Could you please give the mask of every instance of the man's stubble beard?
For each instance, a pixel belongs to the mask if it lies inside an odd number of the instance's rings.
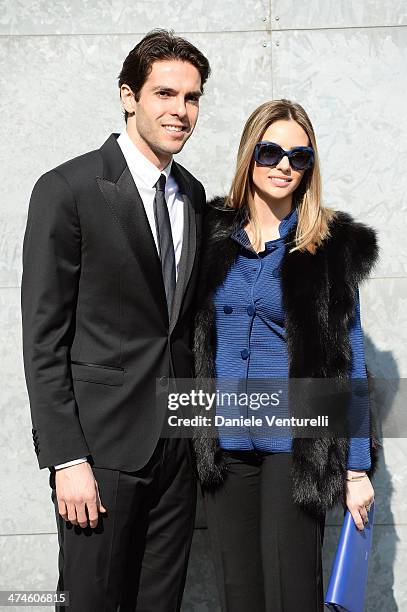
[[[174,147],[174,149],[166,146],[158,137],[155,139],[151,139],[151,133],[152,131],[149,126],[145,124],[142,119],[139,124],[136,119],[136,128],[138,133],[140,137],[153,152],[158,156],[163,155],[168,155],[172,156],[180,152],[183,148],[186,143],[189,139],[193,132],[194,127],[189,131],[184,140],[179,144],[174,142],[179,148]],[[161,125],[160,127],[157,129],[161,129]]]
[[[166,156],[171,156],[179,152],[183,147],[186,141],[183,142],[180,149],[174,150],[167,146],[158,139],[151,139],[151,131],[149,134],[147,129],[147,137],[144,130],[138,130],[138,134],[141,139],[146,145],[157,157]]]

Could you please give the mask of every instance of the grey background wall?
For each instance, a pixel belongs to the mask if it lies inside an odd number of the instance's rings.
[[[0,514],[0,589],[54,589],[56,584],[57,539],[46,470],[39,472],[32,444],[30,418],[22,367],[19,301],[22,240],[30,192],[37,176],[64,160],[101,145],[109,133],[123,129],[116,79],[125,56],[144,34],[154,27],[173,28],[196,44],[209,56],[214,71],[204,95],[198,128],[179,159],[204,182],[209,195],[225,192],[231,179],[240,132],[249,113],[266,99],[286,97],[302,103],[313,121],[319,143],[326,203],[347,211],[378,229],[381,246],[381,261],[360,293],[368,365],[375,376],[395,378],[407,376],[407,271],[406,210],[407,120],[405,110],[407,75],[407,0],[222,0],[131,1],[0,0],[0,158],[1,175],[0,243],[1,365],[0,369],[1,435],[0,462],[1,499]],[[385,439],[381,471],[374,484],[378,500],[367,602],[367,611],[407,611],[407,587],[403,579],[407,568],[407,445],[405,439]],[[216,611],[218,606],[208,554],[206,530],[197,529],[183,610]],[[325,572],[328,576],[341,524],[341,515],[330,513],[324,548]]]

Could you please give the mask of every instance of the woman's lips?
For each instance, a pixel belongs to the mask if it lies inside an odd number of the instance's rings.
[[[291,182],[291,180],[278,179],[278,178],[277,178],[274,177],[270,178],[272,185],[276,186],[277,187],[281,187],[283,188],[288,186]]]

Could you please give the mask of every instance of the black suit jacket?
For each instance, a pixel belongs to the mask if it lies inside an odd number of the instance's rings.
[[[168,377],[190,377],[192,373],[191,330],[191,308],[196,283],[201,237],[201,216],[206,201],[202,184],[179,164],[173,162],[172,170],[184,201],[184,236],[172,316],[169,322],[160,262],[143,204],[117,141],[117,135],[112,134],[101,148],[69,161],[43,175],[36,184],[31,197],[23,250],[22,307],[24,363],[32,416],[34,444],[40,469],[88,455],[96,466],[131,471],[142,468],[151,456],[160,435],[165,415]]]

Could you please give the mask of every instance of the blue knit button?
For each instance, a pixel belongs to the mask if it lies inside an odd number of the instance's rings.
[[[247,313],[250,317],[254,316],[255,312],[255,308],[251,305],[250,304],[247,308]]]
[[[229,305],[225,305],[223,309],[225,314],[231,314],[233,312],[233,308]]]
[[[250,351],[248,349],[244,349],[241,351],[241,355],[242,359],[247,360],[250,354]]]
[[[278,278],[280,275],[280,269],[281,268],[277,267],[273,269],[272,274],[272,275],[274,278]]]

